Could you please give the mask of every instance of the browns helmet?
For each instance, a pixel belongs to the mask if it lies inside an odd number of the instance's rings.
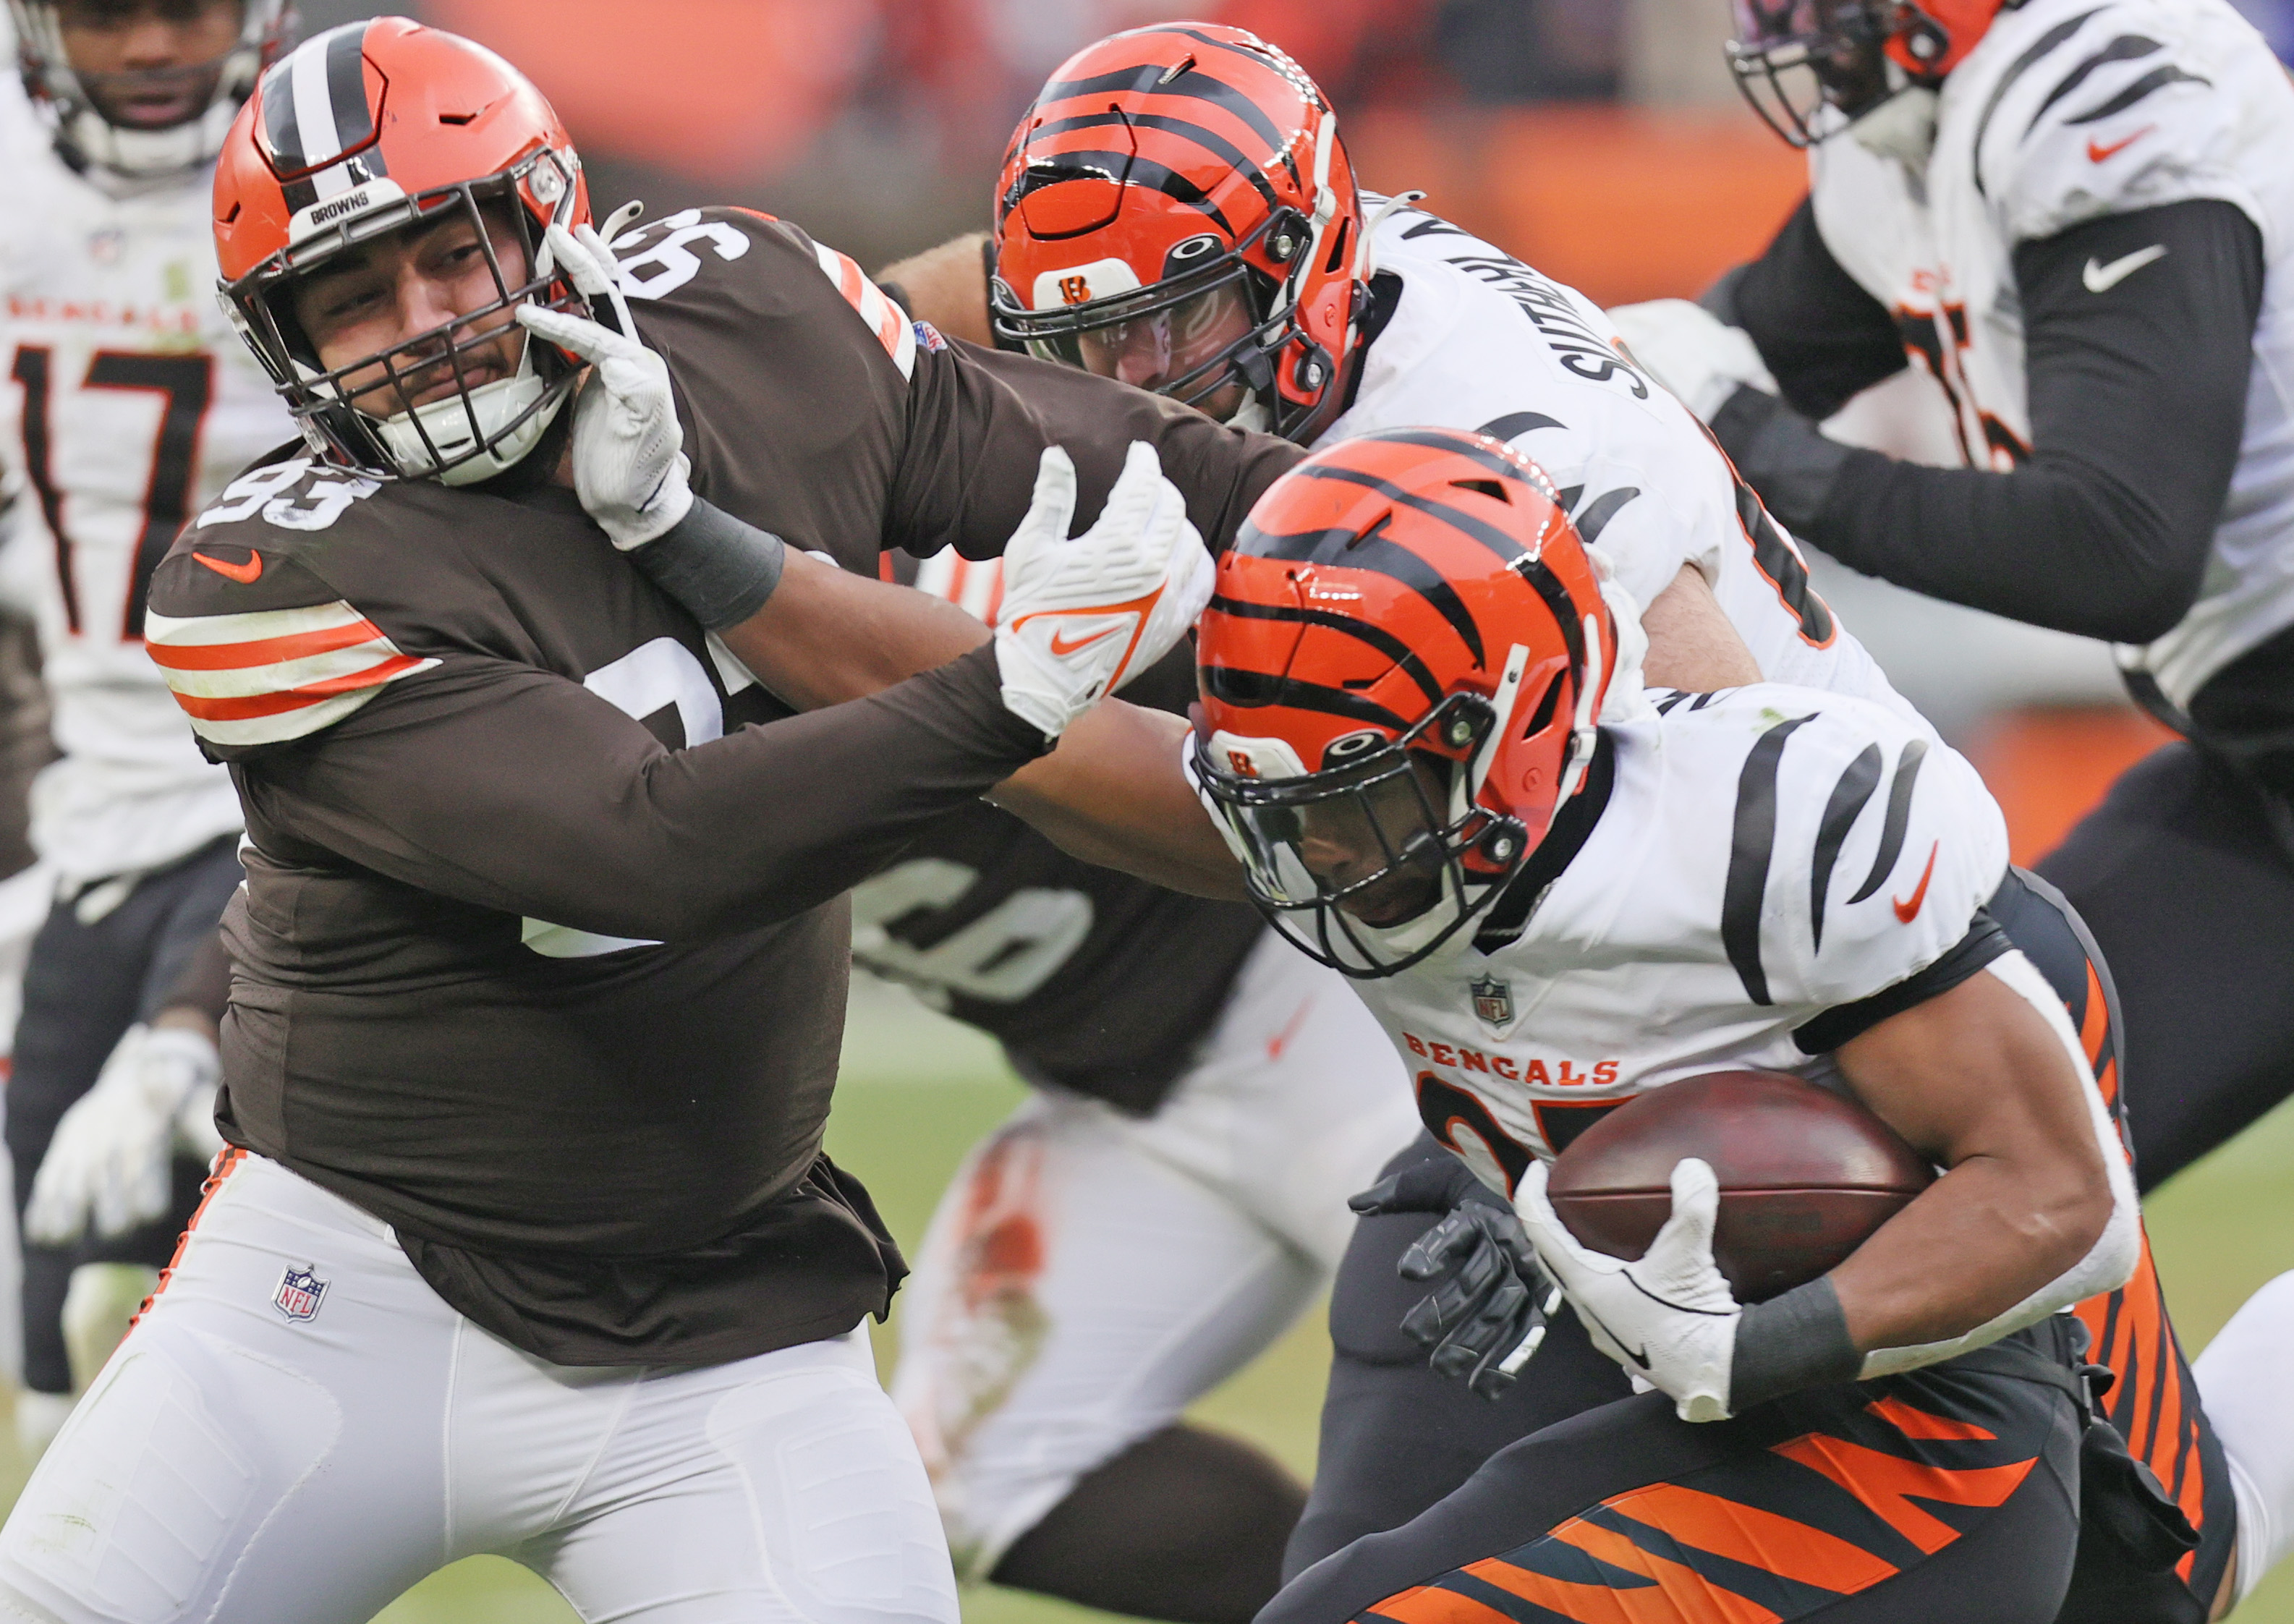
[[[545,99],[518,70],[481,45],[400,17],[346,24],[306,41],[267,71],[226,138],[215,183],[215,231],[224,299],[315,451],[329,463],[376,478],[436,477],[454,485],[489,477],[512,466],[539,441],[578,375],[573,362],[552,346],[527,337],[516,375],[469,386],[463,360],[512,325],[514,307],[531,299],[587,314],[568,283],[534,270],[547,224],[579,225],[591,217],[581,163],[567,131]],[[495,286],[493,301],[388,348],[328,368],[293,312],[295,285],[361,244],[411,226],[440,224],[460,214],[476,225]],[[452,369],[453,394],[413,408],[410,380],[443,364]],[[505,265],[486,227],[488,215],[511,227],[524,246],[523,266]],[[354,405],[352,394],[397,405],[383,414]]]
[[[1495,900],[1582,784],[1598,739],[1596,719],[1616,662],[1617,630],[1591,563],[1543,471],[1500,441],[1462,431],[1414,428],[1371,434],[1323,450],[1285,475],[1262,496],[1219,567],[1216,593],[1198,629],[1201,702],[1193,759],[1197,776],[1245,867],[1251,897],[1279,930],[1313,956],[1359,978],[1390,975],[1424,959]]]
[[[1817,143],[1912,85],[1937,85],[1973,50],[2005,4],[2005,0],[1733,0],[1737,31],[1727,52],[1739,86],[1756,112],[1788,143],[1803,148]],[[1818,116],[1827,104],[1844,116],[1826,122]]]
[[[1119,377],[1110,355],[1126,341],[1154,344],[1165,364],[1138,381],[1181,401],[1305,443],[1338,414],[1366,298],[1362,205],[1330,105],[1311,79],[1282,53],[1239,28],[1176,22],[1120,33],[1081,51],[1056,70],[1019,126],[1004,163],[997,200],[990,316],[1000,337],[1045,357]]]
[[[294,13],[287,0],[241,0],[238,39],[219,58],[183,67],[124,70],[94,77],[74,70],[63,42],[61,0],[7,0],[14,25],[21,77],[31,102],[51,128],[59,149],[75,161],[130,177],[149,178],[194,168],[216,158],[237,110],[247,99],[260,72],[276,58],[292,35]],[[103,111],[103,102],[153,89],[190,93],[194,107],[184,120],[156,128],[118,122]]]

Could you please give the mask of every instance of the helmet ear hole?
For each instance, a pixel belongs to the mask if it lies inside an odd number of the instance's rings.
[[[1535,736],[1550,725],[1557,711],[1563,678],[1558,673],[1550,679],[1521,736],[1525,739]]]

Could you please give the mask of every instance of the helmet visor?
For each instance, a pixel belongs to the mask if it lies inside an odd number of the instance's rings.
[[[1251,898],[1277,930],[1310,955],[1354,978],[1392,975],[1422,960],[1446,941],[1494,894],[1505,874],[1468,874],[1463,857],[1486,816],[1472,809],[1454,823],[1443,815],[1445,773],[1455,768],[1395,743],[1338,769],[1283,780],[1247,779],[1222,770],[1198,744],[1197,772],[1242,862]]]

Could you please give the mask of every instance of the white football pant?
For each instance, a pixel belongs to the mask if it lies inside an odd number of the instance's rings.
[[[385,1225],[273,1162],[226,1152],[227,1172],[196,1218],[168,1282],[73,1413],[0,1531],[0,1620],[9,1624],[362,1624],[430,1571],[472,1553],[500,1553],[555,1585],[583,1619],[625,1624],[873,1624],[958,1619],[952,1574],[925,1477],[907,1430],[876,1382],[863,1331],[718,1366],[643,1369],[560,1368],[516,1350],[447,1306],[411,1268]]]
[[[892,1393],[921,1445],[961,1576],[977,1581],[1088,1472],[1175,1419],[1185,1406],[1265,1349],[1328,1283],[1354,1226],[1345,1198],[1374,1182],[1381,1166],[1419,1131],[1409,1081],[1390,1042],[1344,978],[1269,935],[1247,959],[1216,1025],[1159,1111],[1143,1121],[1095,1100],[1049,1091],[1035,1094],[973,1151],[942,1198],[903,1299],[902,1351]]]
[[[2250,1297],[2192,1364],[2202,1402],[2227,1458],[2238,1514],[2237,1597],[2246,1598],[2276,1563],[2294,1550],[2294,1271],[2268,1282]]]

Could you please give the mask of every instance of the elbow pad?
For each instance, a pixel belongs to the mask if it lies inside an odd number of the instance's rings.
[[[1989,1344],[2053,1314],[2127,1283],[2141,1258],[2139,1206],[2127,1156],[2098,1091],[2090,1086],[2083,1090],[2112,1197],[2112,1209],[2101,1234],[2075,1264],[2004,1313],[1954,1339],[1912,1346],[1874,1350],[1866,1354],[1859,1379],[1867,1380],[1946,1360]],[[1985,967],[2046,1019],[2085,1078],[2089,1065],[2062,1003],[2035,967],[2019,952],[2011,952]]]

